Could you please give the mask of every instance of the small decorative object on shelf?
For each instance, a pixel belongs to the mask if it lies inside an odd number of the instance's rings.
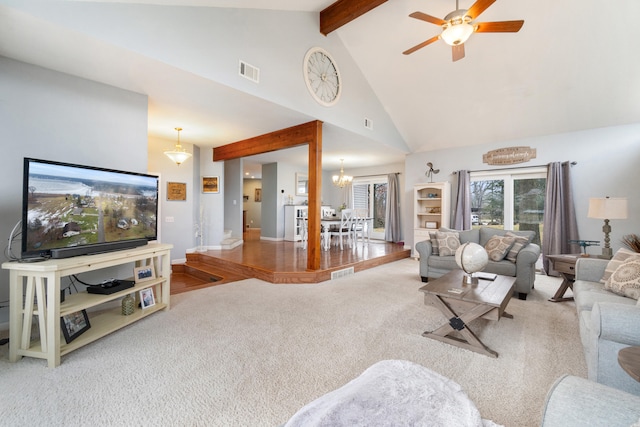
[[[428,162],[427,165],[428,169],[429,168],[425,174],[429,179],[430,177],[430,182],[433,182],[433,175],[437,174],[441,171],[438,169],[434,169],[432,162]],[[431,197],[431,195],[428,196]]]
[[[126,315],[125,316],[133,314],[133,313],[135,309],[135,300],[132,295],[133,294],[128,294],[123,298],[122,303],[122,315]]]
[[[155,300],[153,290],[153,288],[148,288],[140,291],[140,300],[141,308],[144,309],[148,308],[154,305],[155,305]]]
[[[583,240],[569,240],[570,245],[571,244],[576,244],[582,247],[582,257],[586,257],[590,256],[586,253],[586,247],[591,246],[599,246],[600,242],[599,241]]]

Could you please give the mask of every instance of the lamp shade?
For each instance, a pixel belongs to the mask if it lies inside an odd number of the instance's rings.
[[[603,198],[589,198],[589,207],[587,217],[597,219],[626,219],[628,216],[627,198],[614,198],[607,197]]]
[[[180,133],[182,130],[181,126],[174,129],[178,132],[178,137],[177,142],[173,150],[169,150],[164,152],[164,154],[179,166],[182,163],[188,159],[193,155],[184,149],[183,149],[180,143]]]
[[[164,154],[168,157],[174,162],[178,165],[179,165],[188,159],[192,156],[191,153],[189,153],[185,151],[179,151],[177,147],[175,151],[165,151]]]
[[[474,31],[474,27],[470,23],[466,22],[450,25],[445,28],[441,34],[441,38],[448,44],[452,46],[463,44],[470,36]]]

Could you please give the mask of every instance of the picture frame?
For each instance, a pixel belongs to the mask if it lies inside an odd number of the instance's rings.
[[[202,179],[202,193],[219,193],[219,177],[217,176],[203,176]]]
[[[257,202],[261,202],[262,196],[262,192],[261,188],[256,188],[255,191],[254,201]]]
[[[71,342],[91,327],[86,310],[82,310],[61,317],[61,327],[65,340],[67,344]]]
[[[142,309],[145,309],[155,305],[155,299],[153,291],[153,288],[147,288],[139,291],[140,301],[140,305]]]
[[[148,265],[134,268],[134,282],[139,283],[151,280],[156,278],[155,269],[153,264]]]
[[[187,192],[186,187],[186,183],[174,182],[167,182],[167,201],[186,201],[186,196]]]
[[[426,221],[425,224],[425,228],[432,229],[437,229],[438,227],[438,223],[435,221]]]

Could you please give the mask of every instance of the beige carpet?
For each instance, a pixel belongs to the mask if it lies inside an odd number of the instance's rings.
[[[49,369],[44,361],[26,358],[14,364],[8,362],[8,346],[0,346],[0,425],[22,426],[139,425],[204,426],[275,426],[281,424],[307,402],[350,381],[375,362],[386,359],[404,359],[420,364],[460,383],[479,409],[482,417],[507,426],[538,426],[546,392],[557,377],[565,373],[581,376],[587,375],[577,331],[577,320],[573,302],[553,303],[547,301],[559,284],[560,279],[538,276],[535,290],[526,301],[512,299],[506,310],[515,317],[497,322],[478,320],[472,326],[483,341],[501,355],[495,359],[422,337],[421,333],[439,326],[444,319],[438,311],[423,304],[423,294],[419,291],[418,262],[410,258],[337,280],[313,285],[275,285],[252,279],[181,294],[172,298],[172,310],[154,315],[63,357],[61,367]]]

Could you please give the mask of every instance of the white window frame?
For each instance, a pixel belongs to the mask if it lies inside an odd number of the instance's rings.
[[[470,172],[470,182],[479,181],[500,180],[504,180],[504,214],[503,223],[504,229],[508,229],[512,230],[514,227],[514,208],[513,204],[514,194],[514,181],[521,179],[532,179],[547,178],[547,167],[543,166],[538,166],[534,167],[527,167],[515,169],[506,169],[491,171],[484,171]]]
[[[375,176],[361,177],[354,177],[352,184],[352,188],[351,199],[353,207],[355,207],[355,197],[353,188],[357,185],[362,185],[364,184],[372,186],[375,184],[387,184],[387,192],[388,190],[388,179],[387,175],[373,175]],[[374,201],[375,193],[374,195],[373,187],[371,187],[368,204],[369,208],[368,216],[373,217],[374,215],[373,211]],[[373,239],[383,240],[385,232],[376,232],[372,230],[371,237]]]

